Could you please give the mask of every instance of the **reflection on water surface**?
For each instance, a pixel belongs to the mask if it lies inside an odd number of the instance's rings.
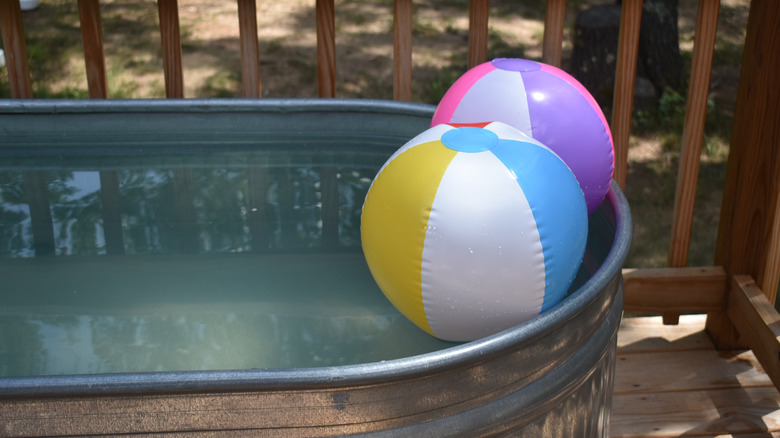
[[[360,207],[376,170],[374,164],[353,168],[313,167],[174,168],[129,169],[102,171],[43,171],[39,172],[0,170],[0,257],[32,257],[48,251],[46,239],[50,239],[54,255],[91,255],[107,253],[107,245],[121,243],[120,252],[128,254],[227,253],[233,252],[287,250],[322,247],[324,243],[337,244],[327,250],[358,249]],[[35,207],[42,204],[48,207],[48,217],[36,216]],[[35,233],[34,228],[43,224],[50,225],[49,235]],[[327,229],[327,220],[332,220],[334,240],[328,243]],[[117,242],[111,242],[110,226],[118,227]],[[114,188],[110,184],[101,191],[101,179],[117,182]],[[329,204],[323,207],[323,190]],[[117,223],[110,223],[114,215]]]
[[[373,177],[388,155],[387,151],[368,153],[266,151],[241,153],[108,157],[94,155],[55,157],[21,157],[0,163],[0,295],[0,376],[149,371],[328,366],[384,360],[433,350],[452,345],[433,339],[409,323],[385,299],[372,280],[360,251],[359,231],[360,207]]]

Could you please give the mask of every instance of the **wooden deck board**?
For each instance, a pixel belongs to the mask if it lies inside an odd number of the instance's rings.
[[[688,315],[681,317],[679,326],[664,326],[660,317],[625,318],[619,331],[615,389],[610,434],[614,437],[671,437],[686,436],[746,438],[751,437],[780,437],[780,394],[775,388],[751,351],[716,351],[704,331],[705,315]]]
[[[750,351],[739,354],[723,353],[712,350],[696,350],[656,353],[618,354],[615,394],[666,392],[771,386],[771,382],[766,374],[756,367],[757,361]],[[648,372],[646,364],[652,362],[652,372]]]

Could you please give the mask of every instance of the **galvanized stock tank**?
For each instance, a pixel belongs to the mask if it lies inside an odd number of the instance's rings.
[[[204,248],[187,255],[171,254],[0,259],[4,285],[22,285],[3,293],[2,311],[7,319],[40,304],[43,314],[46,303],[34,301],[26,287],[58,270],[59,282],[81,282],[85,289],[116,274],[107,284],[140,292],[109,299],[102,295],[83,309],[68,310],[75,303],[63,299],[58,308],[81,315],[97,305],[106,314],[126,315],[144,309],[155,313],[163,293],[146,293],[157,285],[155,265],[172,285],[171,273],[188,266],[188,299],[198,300],[198,312],[219,311],[222,301],[196,288],[210,280],[200,267],[218,266],[235,281],[230,290],[242,290],[240,305],[261,312],[273,305],[276,319],[293,315],[300,320],[349,312],[380,316],[381,342],[349,325],[354,337],[302,345],[273,346],[291,357],[290,348],[339,350],[338,342],[363,342],[352,357],[342,352],[337,359],[283,362],[279,354],[243,362],[220,362],[216,369],[177,363],[169,368],[100,368],[49,373],[18,371],[0,377],[0,436],[224,431],[277,437],[308,436],[448,437],[507,436],[550,437],[608,437],[616,357],[616,339],[623,308],[622,266],[630,245],[632,229],[629,206],[614,182],[604,202],[590,218],[586,256],[572,290],[561,303],[534,319],[493,336],[462,344],[438,342],[407,324],[370,281],[357,242],[348,243],[342,222],[338,240],[313,234],[313,244],[226,255],[205,254]],[[370,152],[375,169],[408,139],[427,128],[434,108],[428,105],[366,100],[260,100],[86,101],[0,101],[0,172],[23,173],[53,169],[118,170],[122,189],[123,165],[175,168],[229,166],[239,178],[246,167],[258,166],[264,169],[312,165],[318,176],[328,167],[337,173],[356,162],[352,155]],[[307,284],[335,282],[327,297],[313,289],[301,298],[293,285],[288,293],[270,291],[267,298],[252,296],[252,283],[279,272],[277,260],[320,266],[323,274],[305,274],[315,279]],[[350,275],[324,275],[343,263],[352,263],[361,282],[356,292],[339,292]],[[241,349],[272,341],[272,333],[245,332],[227,337],[242,338]],[[129,275],[127,269],[150,266],[148,275]],[[177,313],[176,300],[166,298],[165,308]],[[0,346],[19,347],[0,333]],[[241,287],[242,275],[262,270]],[[328,218],[313,217],[313,225],[322,222],[323,236]],[[230,329],[215,323],[202,332]],[[168,348],[169,360],[178,360],[174,349]],[[351,296],[359,304],[343,306]],[[77,275],[80,269],[100,275]],[[103,283],[95,288],[111,293]],[[106,316],[92,318],[106,324]]]

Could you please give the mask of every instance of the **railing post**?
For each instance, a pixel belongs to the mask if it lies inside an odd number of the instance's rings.
[[[780,270],[780,84],[777,77],[780,66],[780,2],[774,0],[753,0],[750,7],[727,171],[714,264],[723,265],[729,277],[743,274],[752,276],[770,301],[774,304]],[[740,346],[737,333],[730,321],[725,311],[709,313],[707,330],[719,348],[734,348]]]

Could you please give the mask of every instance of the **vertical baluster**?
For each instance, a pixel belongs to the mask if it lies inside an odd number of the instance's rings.
[[[166,97],[171,98],[184,98],[183,85],[182,54],[180,38],[180,33],[178,9],[178,4],[177,0],[158,0],[158,7],[165,81],[166,93]]]
[[[1,0],[0,5],[0,29],[2,36],[6,60],[6,67],[8,72],[10,92],[11,97],[17,99],[32,98],[32,91],[24,31],[19,1],[13,1]]]
[[[242,78],[242,97],[258,98],[262,96],[262,90],[260,68],[256,0],[238,0],[239,29],[241,48]],[[269,245],[268,236],[269,225],[266,198],[268,187],[268,173],[266,168],[251,167],[247,169],[248,201],[248,222],[251,235],[251,251],[256,252],[263,252],[267,250]]]
[[[621,19],[618,49],[611,129],[613,136],[615,151],[615,163],[614,178],[621,187],[625,189],[627,169],[627,157],[633,106],[633,100],[638,51],[639,36],[642,10],[642,0],[623,0],[621,10]]]
[[[412,101],[412,17],[413,9],[411,0],[395,0],[394,5],[394,100]]]
[[[259,55],[258,26],[257,23],[256,0],[238,0],[238,12],[241,55],[242,89],[241,97],[261,97],[261,81]]]
[[[91,98],[107,98],[107,84],[102,33],[102,26],[98,0],[79,0],[78,5],[83,46],[85,58],[86,71],[89,94]]]
[[[336,97],[336,92],[335,27],[335,21],[334,0],[316,0],[317,49],[319,97]]]
[[[543,41],[542,62],[561,68],[562,59],[563,32],[564,30],[565,20],[566,0],[547,0]]]
[[[489,12],[490,0],[471,0],[470,5],[469,28],[468,63],[469,68],[470,68],[487,61],[488,31]]]
[[[699,159],[702,145],[713,54],[719,8],[719,1],[700,1],[697,17],[696,35],[682,139],[682,152],[679,167],[673,217],[672,232],[668,260],[669,267],[685,267],[687,263],[697,179],[698,179]],[[666,313],[663,317],[664,324],[678,324],[679,314]]]
[[[701,150],[703,139],[712,63],[719,9],[719,1],[700,1],[695,32],[696,36],[689,85],[682,140],[682,152],[679,167],[675,200],[672,231],[668,261],[670,267],[684,267],[687,263],[696,188]]]
[[[103,41],[102,25],[98,0],[79,0],[78,5],[88,87],[90,98],[103,99],[108,98],[108,93]],[[100,188],[101,210],[106,250],[107,254],[116,255],[124,253],[123,232],[121,222],[121,209],[119,185],[119,176],[117,171],[100,171]]]
[[[166,97],[171,98],[184,98],[183,85],[182,52],[181,48],[178,6],[177,0],[158,0],[158,7],[165,79]],[[195,220],[193,201],[194,192],[192,187],[193,181],[192,168],[173,169],[174,201],[178,219],[179,239],[180,250],[184,253],[197,253],[199,248],[197,224]]]

